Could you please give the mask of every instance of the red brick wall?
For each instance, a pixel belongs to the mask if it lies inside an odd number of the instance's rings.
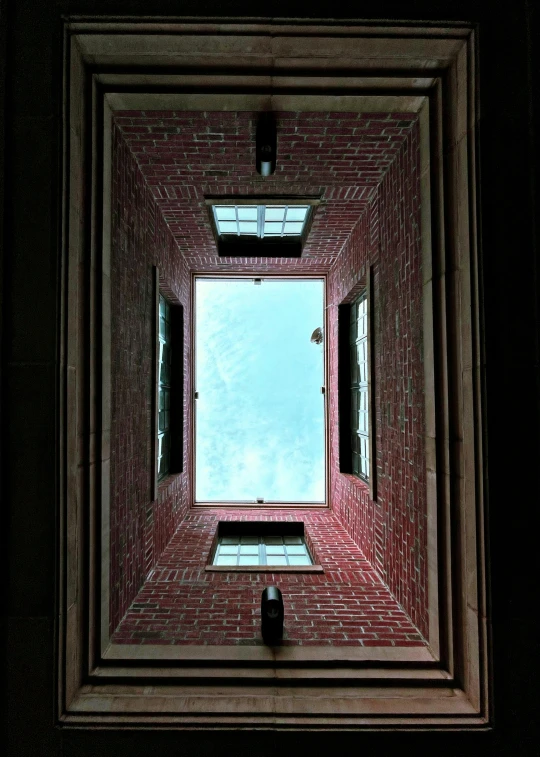
[[[187,476],[181,475],[154,503],[150,503],[150,460],[151,321],[140,314],[151,309],[151,265],[155,262],[170,279],[179,299],[188,306],[188,272],[174,240],[194,269],[325,272],[332,264],[328,291],[331,357],[330,411],[333,514],[309,516],[327,521],[326,544],[316,550],[327,559],[325,575],[277,575],[280,586],[301,588],[307,599],[322,582],[328,597],[342,597],[343,610],[358,630],[345,631],[338,612],[325,613],[320,627],[309,626],[312,643],[362,643],[400,640],[390,635],[405,627],[390,622],[402,605],[423,634],[427,632],[425,494],[423,435],[423,369],[421,361],[422,319],[419,248],[417,127],[410,128],[412,116],[387,116],[378,123],[376,116],[349,114],[288,114],[290,134],[280,138],[298,141],[304,130],[319,130],[304,139],[304,152],[263,186],[265,190],[298,192],[300,172],[305,180],[303,192],[318,187],[327,201],[318,211],[320,227],[316,253],[296,261],[218,260],[208,245],[208,220],[202,199],[203,193],[255,192],[260,181],[237,147],[255,123],[252,114],[195,114],[199,122],[187,122],[194,114],[175,114],[169,122],[163,113],[136,125],[136,114],[124,114],[115,136],[113,294],[113,374],[111,627],[115,628],[164,548],[163,559],[137,598],[144,608],[132,606],[117,634],[116,640],[207,643],[258,643],[253,609],[258,607],[261,587],[271,581],[271,575],[205,573],[201,566],[201,551],[213,532],[217,515],[191,513],[166,547],[187,508]],[[372,503],[366,485],[337,471],[337,306],[366,272],[367,264],[374,264],[378,500]],[[355,607],[375,613],[374,596],[365,594],[366,585],[376,586],[387,610],[377,618],[389,622],[382,637],[355,614]],[[355,551],[347,569],[331,563],[343,537]],[[303,643],[300,612],[290,629],[289,643]],[[200,627],[187,628],[183,602],[194,611]],[[233,633],[230,612],[241,601],[240,620]],[[205,139],[213,133],[216,138],[211,164]],[[192,174],[183,167],[188,158],[200,166]],[[371,566],[377,570],[397,599],[392,599]],[[358,190],[359,183],[369,190],[370,204]],[[333,231],[347,227],[347,243]],[[359,220],[351,226],[347,223],[364,208]],[[317,165],[323,146],[329,154]],[[297,596],[298,607],[308,607]]]
[[[244,194],[252,195],[263,194],[321,195],[323,202],[316,214],[304,252],[303,265],[316,258],[318,265],[330,264],[340,252],[365,205],[393,161],[414,121],[415,115],[400,113],[300,112],[276,112],[278,143],[276,171],[272,176],[262,177],[255,171],[255,135],[259,112],[217,112],[125,111],[117,114],[116,120],[167,222],[190,266],[200,270],[217,264],[216,251],[203,195]]]
[[[422,633],[427,634],[426,497],[424,439],[424,388],[422,342],[422,302],[419,203],[419,172],[418,131],[416,127],[409,133],[400,153],[382,181],[368,209],[358,222],[343,252],[330,272],[329,285],[331,357],[330,361],[331,385],[330,389],[332,492],[333,511],[376,569]],[[339,461],[337,371],[337,308],[357,282],[365,278],[369,265],[374,266],[374,338],[376,429],[377,503],[370,500],[368,487],[354,477],[339,473]]]
[[[422,637],[335,516],[327,510],[239,510],[192,510],[186,517],[113,636],[113,642],[137,644],[262,644],[260,629],[260,601],[263,587],[277,584],[283,593],[285,612],[284,645],[309,645],[420,646],[424,644]],[[219,520],[268,520],[304,520],[308,543],[317,561],[325,569],[323,574],[208,572],[203,568],[209,556]]]
[[[184,307],[185,332],[184,336],[185,396],[190,392],[189,379],[190,346],[189,333],[190,316],[189,271],[120,132],[115,128],[113,132],[112,240],[111,260],[112,384],[111,469],[111,602],[110,608],[111,630],[115,628],[172,535],[188,506],[186,473],[172,477],[161,485],[157,501],[152,501],[152,397],[154,381],[153,348],[154,306],[152,265],[157,265],[161,274]],[[184,472],[189,458],[189,403],[186,403],[184,426]]]

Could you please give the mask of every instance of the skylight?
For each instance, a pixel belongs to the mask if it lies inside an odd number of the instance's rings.
[[[244,278],[237,279],[197,277],[195,281],[195,386],[197,394],[195,405],[195,496],[196,502],[247,502],[262,505],[271,502],[293,503],[302,502],[325,503],[325,457],[324,344],[313,343],[310,338],[315,328],[324,326],[324,283],[323,279]]]
[[[301,237],[308,217],[310,205],[273,205],[255,204],[253,205],[214,205],[213,210],[217,231],[220,236],[233,235],[241,237],[246,236],[256,237],[261,239],[271,237]]]

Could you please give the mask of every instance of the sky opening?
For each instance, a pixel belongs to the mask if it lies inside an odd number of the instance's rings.
[[[215,279],[197,278],[195,284],[196,409],[196,456],[195,487],[196,501],[238,501],[325,502],[324,397],[320,390],[324,383],[324,345],[309,341],[313,331],[324,324],[324,283],[322,279],[263,279],[259,285],[252,279]]]

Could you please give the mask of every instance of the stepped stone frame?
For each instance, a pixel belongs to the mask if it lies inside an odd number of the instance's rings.
[[[64,176],[61,322],[59,326],[60,459],[57,720],[62,727],[345,729],[487,729],[491,722],[491,683],[485,552],[483,365],[477,212],[477,70],[474,27],[459,23],[445,26],[385,23],[174,19],[93,21],[85,18],[65,20]],[[428,567],[430,628],[427,648],[122,646],[111,644],[108,636],[109,578],[108,536],[110,393],[110,125],[116,109],[202,110],[261,109],[269,102],[277,110],[417,112],[420,118],[424,336],[428,502]]]

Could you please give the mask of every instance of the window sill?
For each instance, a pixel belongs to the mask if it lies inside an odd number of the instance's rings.
[[[206,565],[204,571],[211,572],[236,572],[234,573],[247,572],[278,573],[325,573],[321,565],[297,566],[272,566],[264,565],[242,566],[228,566]]]
[[[372,486],[370,483],[363,480],[350,473],[340,473],[347,481],[351,483],[353,487],[367,494],[374,503],[378,505],[377,500],[373,495]]]
[[[157,484],[157,496],[161,495],[165,491],[176,481],[178,477],[183,474],[179,472],[180,473],[175,473],[166,475],[163,479],[159,480]]]

